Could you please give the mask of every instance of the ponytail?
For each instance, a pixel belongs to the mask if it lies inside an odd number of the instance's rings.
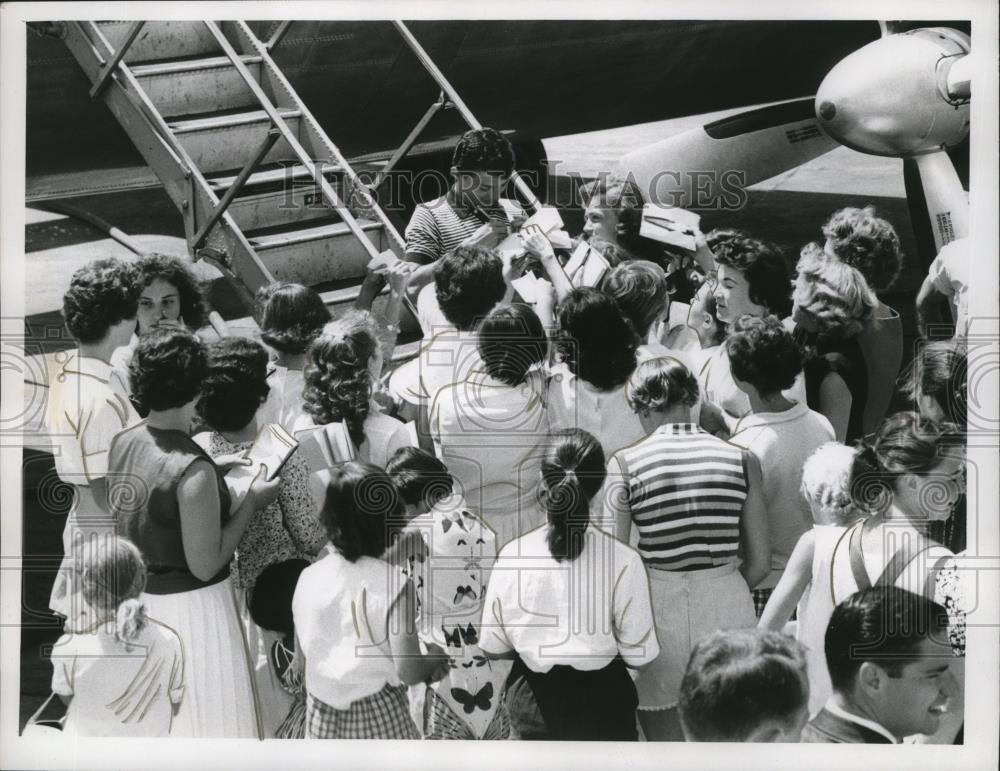
[[[546,490],[545,507],[549,524],[547,539],[550,552],[557,561],[576,559],[583,550],[583,535],[590,522],[589,511],[590,499],[585,493],[573,470],[568,470],[562,480]]]
[[[116,610],[115,636],[120,642],[127,643],[134,640],[147,624],[148,618],[145,606],[137,597],[124,600]]]
[[[82,575],[82,594],[85,602],[108,620],[114,619],[114,635],[119,642],[128,643],[134,640],[147,624],[147,614],[140,597],[145,588],[147,573],[142,554],[132,542],[118,535],[105,547],[94,549],[85,554]]]
[[[600,445],[594,437],[585,431],[574,429],[553,434],[554,441],[542,462],[542,480],[540,502],[548,521],[547,542],[551,555],[558,561],[574,561],[583,551],[585,532],[590,523],[590,502],[600,489],[605,477],[604,455]]]

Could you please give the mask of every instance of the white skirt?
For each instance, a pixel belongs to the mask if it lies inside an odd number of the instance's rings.
[[[185,689],[179,712],[173,719],[171,736],[222,738],[262,738],[263,732],[248,645],[244,635],[231,582],[228,577],[222,582],[201,589],[174,594],[142,594],[149,615],[176,631],[183,644]]]
[[[676,706],[679,696],[680,686],[693,646],[703,637],[715,631],[733,628],[753,628],[757,621],[750,591],[735,562],[721,566],[691,571],[669,571],[649,569],[651,603],[660,652],[656,659],[641,670],[636,681],[640,710],[658,710]]]

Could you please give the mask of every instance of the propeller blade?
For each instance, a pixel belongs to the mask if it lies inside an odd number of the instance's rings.
[[[915,239],[917,250],[917,256],[922,267],[921,274],[926,273],[937,253],[933,231],[928,211],[927,204],[916,161],[910,157],[903,161],[904,186],[911,225]]]
[[[681,133],[628,154],[619,163],[615,176],[636,181],[646,202],[689,209],[708,208],[738,208],[744,198],[743,189],[802,164],[835,148],[838,144],[822,132],[817,123],[813,98],[806,98],[745,112]]]
[[[969,214],[968,197],[949,155],[944,150],[915,156],[914,161],[917,168],[928,219],[932,233],[935,254],[946,244],[953,240],[966,237],[969,233]]]

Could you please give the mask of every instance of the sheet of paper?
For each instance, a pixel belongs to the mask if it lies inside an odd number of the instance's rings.
[[[643,208],[642,218],[640,226],[640,236],[663,243],[692,251],[696,250],[695,237],[700,221],[700,216],[692,212],[674,207],[663,207],[652,204],[646,204]]]
[[[582,269],[579,274],[580,278],[577,286],[588,287],[596,287],[604,275],[610,268],[610,266],[606,259],[595,249],[591,249]]]
[[[391,251],[387,250],[371,260],[367,266],[368,270],[375,272],[390,269],[396,263],[400,261],[398,257]]]
[[[564,270],[574,287],[595,287],[606,272],[610,269],[610,265],[600,252],[592,248],[585,242],[581,242],[574,251],[564,267]]]
[[[586,241],[581,241],[577,246],[564,266],[564,271],[572,282],[574,276],[584,264],[591,249],[589,245]]]
[[[511,285],[521,297],[525,303],[532,304],[536,303],[538,299],[538,293],[537,288],[538,280],[533,273],[529,272],[519,278],[512,281]]]

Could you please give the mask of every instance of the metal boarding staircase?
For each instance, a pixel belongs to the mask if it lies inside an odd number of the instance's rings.
[[[257,38],[244,22],[180,21],[120,22],[66,22],[64,40],[93,85],[90,96],[103,98],[183,216],[186,240],[192,256],[212,262],[242,290],[246,301],[255,289],[279,279],[313,286],[361,276],[368,261],[387,250],[402,256],[404,241],[381,209],[371,201],[350,164],[317,123],[270,57],[268,46]],[[351,300],[356,288],[323,294],[328,305]]]
[[[441,97],[387,162],[354,168],[321,128],[269,55],[292,23],[282,21],[265,43],[242,21],[89,21],[64,23],[63,39],[92,84],[90,96],[102,98],[155,174],[182,215],[188,248],[194,258],[209,261],[230,278],[249,306],[254,290],[275,280],[291,281],[320,288],[325,284],[363,277],[366,263],[386,250],[403,257],[405,242],[371,194],[385,175],[407,152],[440,107],[455,107],[471,127],[481,126],[404,24],[393,22],[408,45],[441,88]],[[354,301],[360,289],[357,285],[320,293],[329,306]],[[539,204],[522,180],[512,180],[531,210]],[[366,187],[357,172],[375,173],[376,184]]]

